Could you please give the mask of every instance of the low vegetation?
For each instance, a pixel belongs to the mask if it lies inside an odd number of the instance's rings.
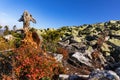
[[[120,52],[119,48],[120,36],[119,32],[120,30],[120,25],[118,22],[114,23],[110,22],[105,23],[107,24],[102,24],[102,23],[90,25],[76,26],[68,27],[70,26],[65,26],[59,29],[46,29],[40,30],[33,28],[31,28],[30,33],[37,32],[38,35],[41,40],[40,45],[36,47],[34,43],[32,44],[28,41],[29,43],[23,43],[23,39],[24,41],[26,35],[23,33],[16,32],[14,26],[14,30],[9,30],[8,26],[3,27],[5,28],[3,35],[0,35],[0,79],[7,80],[57,80],[60,73],[61,74],[69,74],[73,72],[77,71],[81,73],[90,73],[90,71],[94,68],[88,68],[87,67],[87,70],[85,65],[81,65],[81,63],[73,65],[69,65],[72,63],[70,62],[69,61],[72,54],[73,54],[72,51],[76,51],[76,46],[72,44],[73,43],[78,43],[77,45],[80,43],[84,43],[88,50],[94,50],[92,54],[93,61],[92,61],[96,68],[102,67],[104,66],[98,63],[100,63],[99,54],[100,53],[107,59],[107,58],[112,56],[114,60],[114,62],[119,62],[120,60]],[[62,54],[63,56],[62,62],[59,62],[54,58],[53,54]],[[12,35],[14,38],[11,40],[7,40],[3,37],[7,35]],[[58,43],[60,42],[65,44],[62,45],[69,45],[67,46],[60,46]],[[28,36],[29,39],[26,40],[34,41],[33,38],[29,37]],[[73,48],[72,46],[71,54],[69,49],[71,46],[72,45],[75,47]],[[70,38],[69,42],[66,41],[66,38]],[[69,68],[70,70],[68,71],[65,69]],[[106,41],[106,38],[110,38],[108,39]],[[1,30],[2,26],[0,26]],[[70,40],[72,41],[74,42],[70,42]],[[84,53],[84,49],[82,49],[83,51]],[[74,65],[78,65],[77,67]],[[67,62],[68,60],[68,63],[64,63]],[[66,65],[63,64],[68,64]],[[83,69],[85,68],[86,70]]]

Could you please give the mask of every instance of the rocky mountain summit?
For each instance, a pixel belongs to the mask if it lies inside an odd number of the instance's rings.
[[[118,74],[120,73],[118,69],[120,68],[120,22],[119,20],[115,21],[116,20],[112,20],[107,22],[101,23],[91,24],[87,24],[80,26],[71,26],[73,27],[66,26],[59,29],[49,29],[37,30],[37,33],[45,37],[45,35],[50,36],[48,39],[50,38],[54,39],[55,36],[57,36],[57,45],[67,50],[68,52],[68,57],[66,61],[63,61],[63,65],[68,67],[68,72],[70,72],[70,70],[72,70],[68,65],[72,66],[72,68],[77,68],[81,68],[81,72],[80,69],[76,72],[74,72],[75,69],[72,72],[72,74],[82,74],[87,75],[85,74],[90,74],[89,80],[109,80],[113,80],[113,78],[109,78],[107,75],[109,74],[111,77],[113,76],[115,80],[119,80],[120,75]],[[110,71],[116,72],[114,73],[116,74],[111,73]],[[100,75],[101,73],[101,76],[97,76],[97,78],[96,79],[96,75]],[[94,73],[94,74],[91,78],[91,74]],[[99,69],[99,71],[96,71],[96,69]],[[105,74],[104,76],[103,73]],[[82,70],[83,68],[84,70]],[[107,69],[107,73],[106,71]],[[116,71],[117,69],[117,73]],[[116,77],[117,75],[117,79]],[[84,68],[85,66],[85,69]],[[100,71],[101,70],[103,71]]]
[[[54,29],[50,28],[46,29],[39,29],[31,28],[30,26],[30,22],[36,23],[36,21],[29,12],[25,11],[24,12],[19,20],[23,22],[23,27],[24,28],[16,30],[18,29],[9,30],[7,25],[5,27],[6,29],[4,30],[3,35],[0,36],[0,65],[1,63],[0,70],[0,80],[120,80],[120,22],[118,19],[117,21],[113,20],[106,22],[102,23],[90,24],[86,24],[79,26],[65,26],[58,29]]]

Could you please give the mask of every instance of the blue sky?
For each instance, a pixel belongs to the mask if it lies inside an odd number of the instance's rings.
[[[76,25],[76,26],[84,24],[90,24],[98,22],[103,22],[111,20],[120,20],[120,0],[1,0],[0,3],[0,25],[9,25],[11,29],[13,25],[17,25],[18,28],[20,28],[22,27],[22,23],[20,22],[18,22],[18,20],[24,11],[25,10],[26,10],[31,13],[36,20],[37,22],[37,24],[35,24],[31,23],[31,26],[35,26],[34,27],[39,29],[42,28],[59,28],[63,26],[72,26]]]

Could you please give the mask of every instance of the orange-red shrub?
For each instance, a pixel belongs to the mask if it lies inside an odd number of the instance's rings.
[[[55,75],[58,75],[59,73],[63,73],[64,71],[60,64],[57,62],[56,61],[56,60],[50,57],[46,56],[43,55],[41,50],[28,45],[25,46],[21,47],[20,47],[17,49],[15,51],[16,54],[15,59],[16,62],[15,67],[14,69],[16,74],[19,79],[25,79],[34,80],[38,80],[44,77],[48,77],[51,78]]]

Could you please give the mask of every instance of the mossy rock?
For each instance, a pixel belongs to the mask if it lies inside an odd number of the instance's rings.
[[[118,22],[114,20],[110,20],[109,23],[110,24],[114,24]]]
[[[77,36],[78,35],[78,31],[74,30],[72,30],[72,34],[73,36]]]
[[[109,45],[105,43],[103,43],[103,45],[101,47],[102,51],[109,52],[110,52]]]
[[[85,27],[79,27],[80,32],[81,31],[85,29]]]
[[[120,37],[120,30],[116,31],[112,31],[114,32],[111,34],[115,35],[119,35]]]
[[[95,45],[97,42],[97,40],[94,40],[90,42],[91,45]]]
[[[118,39],[113,38],[108,40],[110,41],[110,42],[117,46],[120,46],[120,40]]]
[[[93,49],[90,45],[88,48],[88,51],[92,52],[93,50]]]
[[[81,38],[79,37],[75,37],[74,35],[74,40],[78,42],[81,42]]]

